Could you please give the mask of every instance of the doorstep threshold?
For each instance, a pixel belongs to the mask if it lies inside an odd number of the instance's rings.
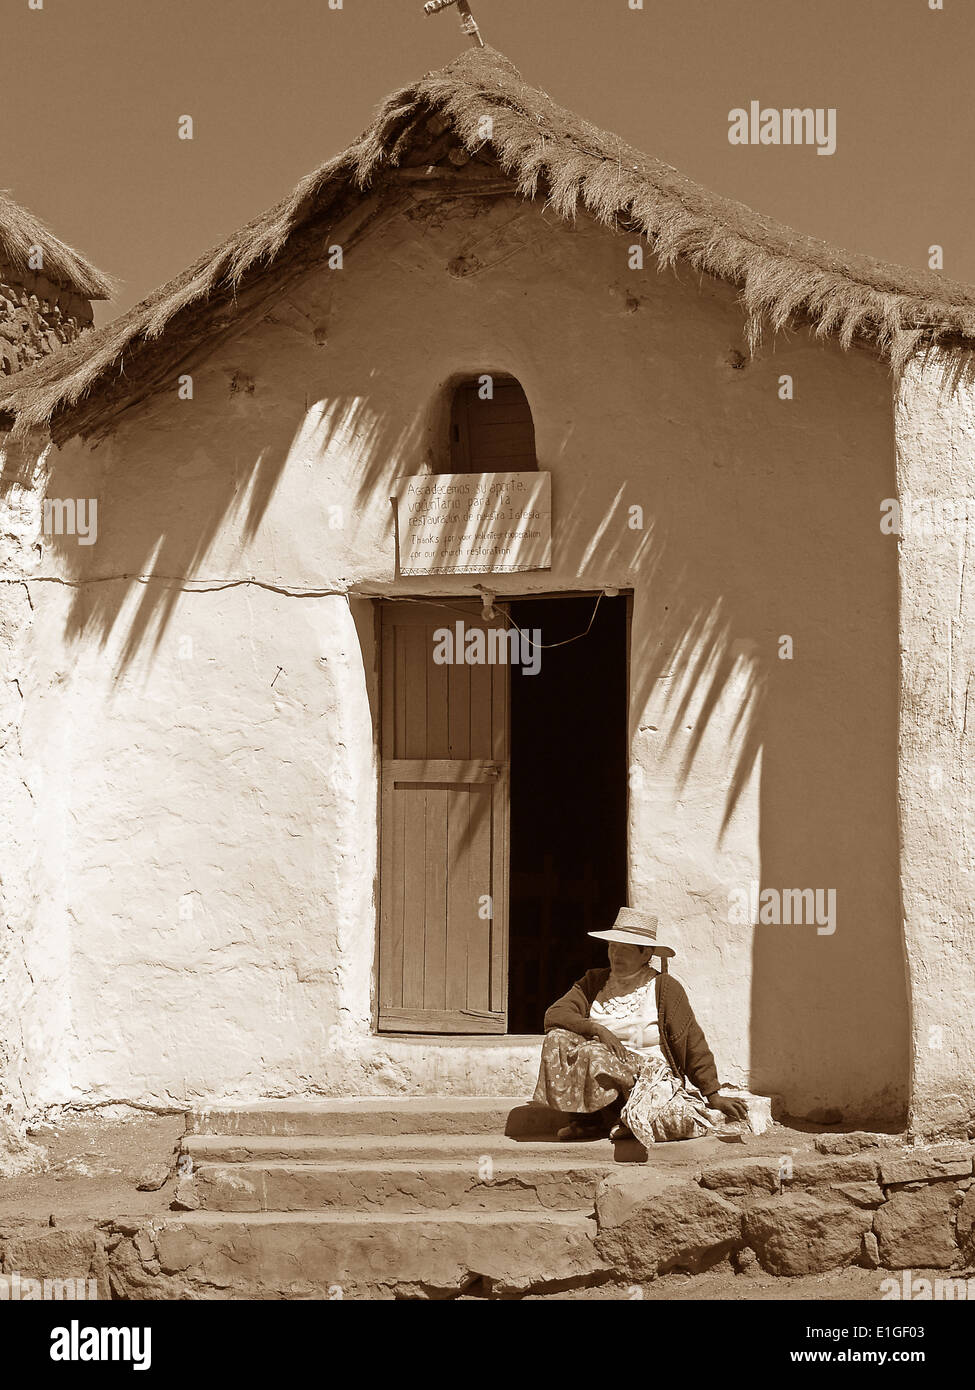
[[[527,1046],[540,1045],[544,1040],[544,1033],[523,1035],[507,1034],[454,1034],[387,1032],[373,1032],[373,1037],[382,1040],[427,1044],[431,1043],[470,1046],[476,1045],[493,1047],[518,1045]]]

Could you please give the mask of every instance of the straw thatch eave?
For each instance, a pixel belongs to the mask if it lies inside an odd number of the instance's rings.
[[[77,252],[53,235],[41,221],[13,200],[8,193],[0,191],[0,263],[28,278],[40,273],[50,282],[89,300],[107,300],[114,291],[113,282],[94,267]],[[37,246],[43,251],[43,272],[37,272],[28,263]]]
[[[565,219],[584,211],[609,227],[646,238],[662,269],[681,261],[737,286],[752,344],[767,324],[775,331],[796,320],[848,347],[855,342],[872,346],[899,370],[918,349],[954,355],[956,376],[970,376],[975,355],[975,289],[934,274],[886,264],[809,238],[738,203],[720,197],[555,104],[547,95],[527,85],[502,54],[471,48],[453,63],[388,97],[372,125],[350,149],[303,179],[290,196],[238,232],[118,320],[22,374],[16,385],[0,391],[0,407],[26,429],[49,423],[57,439],[92,432],[104,418],[158,388],[181,359],[242,328],[283,276],[292,279],[321,260],[323,243],[368,193],[387,200],[404,165],[417,163],[416,150],[430,146],[431,118],[478,161],[489,155],[524,198],[542,197]],[[244,316],[237,311],[242,296],[251,307]],[[485,138],[483,118],[491,117],[492,129]]]

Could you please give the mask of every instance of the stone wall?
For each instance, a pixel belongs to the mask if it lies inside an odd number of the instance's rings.
[[[85,297],[52,283],[41,274],[20,271],[0,262],[0,374],[9,375],[24,369],[77,338],[80,333],[92,326],[93,318],[91,304]]]
[[[677,1269],[697,1271],[729,1257],[740,1274],[754,1267],[776,1276],[796,1276],[829,1271],[853,1264],[880,1269],[969,1270],[975,1263],[975,1195],[972,1191],[975,1144],[969,1142],[906,1149],[885,1135],[821,1135],[818,1154],[734,1160],[704,1168],[694,1181],[665,1168],[626,1168],[606,1179],[597,1195],[598,1251],[619,1276],[645,1281]]]

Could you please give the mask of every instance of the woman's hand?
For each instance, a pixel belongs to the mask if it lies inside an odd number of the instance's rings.
[[[607,1047],[615,1056],[624,1061],[628,1060],[627,1050],[623,1043],[613,1032],[603,1025],[596,1025],[593,1036]]]
[[[748,1121],[748,1110],[746,1102],[738,1098],[723,1096],[716,1092],[707,1097],[707,1103],[710,1108],[718,1110],[733,1120]]]

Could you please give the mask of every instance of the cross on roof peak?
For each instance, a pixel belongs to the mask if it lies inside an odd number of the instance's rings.
[[[426,0],[424,10],[427,15],[433,15],[455,4],[457,8],[462,30],[480,47],[485,46],[476,21],[467,0]]]

